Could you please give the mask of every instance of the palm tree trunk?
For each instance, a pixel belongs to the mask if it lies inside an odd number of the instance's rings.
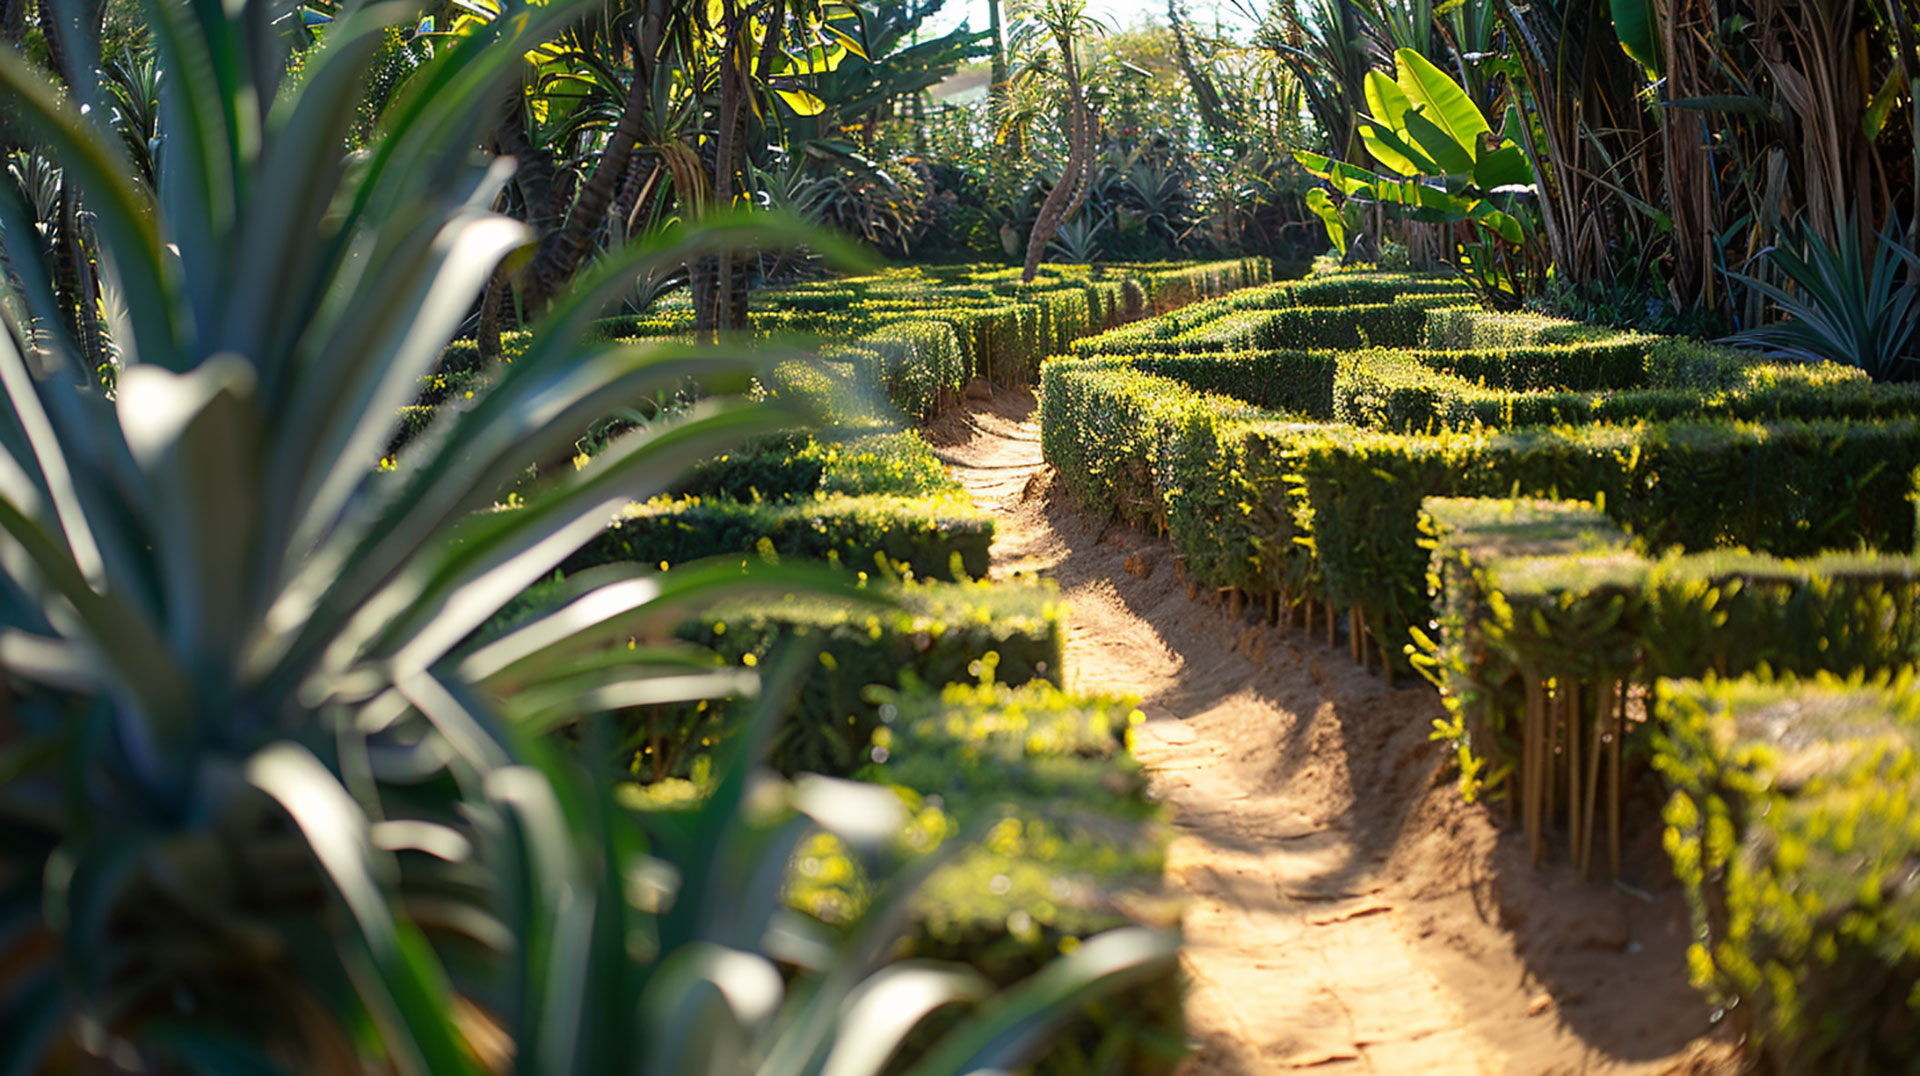
[[[651,102],[650,84],[636,68],[619,118],[590,177],[580,191],[563,225],[543,235],[535,255],[523,275],[522,303],[530,309],[541,309],[571,281],[587,253],[592,236],[606,219],[615,194],[630,166],[634,152],[647,124]]]
[[[1038,268],[1053,237],[1083,201],[1093,138],[1093,121],[1085,99],[1070,41],[1063,38],[1061,42],[1070,109],[1070,144],[1068,157],[1060,178],[1043,202],[1028,241],[1022,280],[1029,283],[1036,277]]]

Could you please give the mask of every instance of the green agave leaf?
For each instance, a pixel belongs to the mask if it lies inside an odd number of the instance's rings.
[[[415,928],[395,917],[379,877],[389,869],[371,840],[367,818],[332,773],[302,746],[282,742],[262,750],[247,763],[247,780],[278,802],[297,824],[346,909],[359,957],[366,963],[353,980],[364,1003],[380,1019],[384,1043],[397,1067],[414,1076],[479,1076],[479,1070],[448,1018],[450,1000],[444,971]]]
[[[759,677],[748,670],[710,667],[695,671],[667,668],[652,668],[631,663],[545,682],[538,688],[523,692],[506,705],[506,713],[521,733],[536,736],[580,719],[582,715],[601,714],[644,707],[754,696],[759,688]]]
[[[821,1076],[882,1076],[902,1042],[928,1017],[949,1005],[976,1003],[991,995],[991,984],[971,970],[919,962],[903,962],[886,968],[865,981],[846,999],[832,1049],[821,1070]]]
[[[499,863],[503,915],[517,943],[504,1011],[519,1059],[530,1071],[562,1073],[575,1071],[573,1052],[579,1041],[579,1022],[587,999],[581,993],[586,982],[580,972],[588,957],[586,944],[595,912],[594,890],[587,885],[575,851],[575,833],[546,774],[529,766],[508,766],[487,774],[482,788],[495,813],[495,849],[488,862]]]
[[[84,651],[64,639],[40,635],[12,628],[0,629],[0,667],[32,682],[64,690],[84,692],[100,690],[103,686],[97,664],[89,660]]]
[[[275,602],[267,627],[287,633],[271,639],[253,658],[262,676],[302,678],[321,647],[334,645],[344,624],[375,592],[391,585],[409,564],[424,570],[423,551],[439,551],[456,526],[468,529],[513,525],[511,520],[474,520],[469,513],[487,506],[509,478],[523,470],[529,458],[548,458],[574,441],[587,424],[617,408],[719,374],[744,374],[758,366],[757,361],[709,358],[701,349],[671,345],[608,347],[561,372],[494,388],[473,409],[450,417],[446,437],[424,465],[373,483],[359,515],[341,523],[328,543],[305,562]],[[778,409],[762,407],[752,416],[732,419],[738,437],[779,427]],[[334,651],[342,657],[386,629],[370,622],[352,634],[365,637]],[[403,606],[377,611],[380,618],[396,618],[415,604],[411,598]],[[608,502],[600,521],[610,520],[621,502]],[[670,475],[648,477],[654,492]],[[709,403],[697,415],[730,409]],[[593,532],[584,529],[573,535],[582,544]],[[550,559],[556,563],[573,550],[569,547]]]
[[[447,222],[413,258],[394,258],[372,283],[375,291],[356,313],[356,331],[340,334],[318,358],[318,367],[331,372],[322,383],[308,385],[274,446],[276,488],[287,489],[300,514],[289,532],[294,556],[311,547],[365,480],[367,470],[385,448],[400,411],[418,392],[420,378],[427,374],[501,258],[528,239],[525,226],[506,217],[482,211],[463,211]]]
[[[508,746],[510,738],[505,728],[498,724],[496,713],[456,681],[442,679],[433,672],[427,671],[393,678],[395,692],[430,722],[454,754],[475,772],[483,774],[507,765],[512,761]]]
[[[71,105],[13,48],[0,48],[0,84],[14,109],[43,133],[60,159],[63,171],[83,192],[104,246],[113,252],[114,267],[127,295],[135,337],[121,342],[130,359],[176,365],[182,360],[175,349],[175,325],[168,299],[172,294],[161,266],[161,244],[150,201],[134,181],[117,140],[109,140]]]
[[[756,953],[705,942],[694,942],[669,953],[662,961],[646,991],[642,1010],[651,1030],[646,1071],[701,1076],[728,1076],[750,1070],[747,1051],[755,1031],[775,1016],[785,991],[775,965]]]
[[[50,965],[28,972],[9,986],[9,995],[0,1008],[0,1076],[34,1076],[45,1071],[45,1053],[53,1044],[67,1014],[63,989],[57,975]]]
[[[599,533],[625,504],[657,495],[694,463],[718,454],[748,437],[777,428],[764,409],[747,404],[702,404],[691,416],[649,436],[629,436],[602,454],[567,488],[539,498],[522,510],[498,512],[460,527],[446,550],[424,549],[429,578],[404,577],[368,607],[384,612],[404,595],[411,610],[371,645],[369,653],[389,661],[400,676],[436,663],[530,585],[547,576],[559,563]],[[360,633],[357,629],[342,636],[343,649]]]
[[[160,513],[154,539],[168,610],[167,627],[173,651],[193,666],[209,668],[227,664],[250,628],[256,600],[249,563],[255,554],[258,480],[255,471],[261,427],[253,365],[235,355],[222,352],[183,375],[150,364],[128,368],[119,379],[116,404],[127,443],[153,491],[171,510]]]
[[[906,929],[914,913],[913,897],[936,871],[952,862],[964,851],[976,845],[996,818],[988,814],[969,826],[967,831],[918,856],[887,878],[821,980],[811,986],[794,1019],[771,1051],[758,1076],[808,1076],[827,1060],[849,1008],[849,1001],[875,967],[880,965]]]
[[[281,97],[268,118],[268,138],[259,169],[262,176],[238,223],[249,241],[234,250],[233,289],[222,301],[219,345],[253,357],[286,354],[298,333],[307,326],[309,310],[287,310],[282,297],[310,294],[328,267],[325,261],[311,256],[314,240],[330,230],[324,218],[333,212],[348,160],[338,150],[365,94],[364,80],[371,55],[384,44],[383,30],[408,20],[407,4],[380,3],[363,6],[330,23],[320,46],[304,60],[299,92]]]
[[[1176,964],[1179,934],[1129,926],[1098,935],[1008,991],[936,1045],[929,1055],[907,1070],[907,1076],[960,1076],[983,1072],[1011,1072],[1029,1062],[1047,1034],[1090,1001],[1129,984],[1166,972]]]
[[[720,601],[757,595],[774,596],[797,592],[829,596],[841,601],[880,604],[872,591],[858,588],[845,572],[820,565],[786,562],[771,565],[756,558],[722,556],[681,565],[669,572],[657,573],[642,565],[611,566],[582,574],[582,590],[556,596],[554,601],[506,634],[478,648],[462,660],[459,669],[462,679],[502,689],[513,683],[518,669],[550,667],[562,657],[623,639],[645,624],[673,623],[694,609],[708,607]]]
[[[103,678],[113,684],[125,717],[122,730],[135,757],[145,761],[156,779],[164,759],[171,758],[193,726],[194,698],[191,683],[151,624],[113,596],[94,592],[67,554],[38,524],[5,498],[0,496],[0,526],[36,571],[37,577],[20,581],[30,592],[43,582],[58,598],[47,606],[48,619],[66,635],[88,641],[88,660],[112,672]]]
[[[167,149],[158,159],[162,216],[179,251],[187,302],[196,324],[215,325],[214,310],[229,281],[230,268],[219,263],[237,215],[236,161],[221,104],[223,96],[209,42],[202,35],[189,5],[150,0],[143,5],[161,64],[167,73],[163,85]],[[181,370],[189,360],[184,355],[177,359],[156,355],[143,359]],[[108,236],[107,249],[119,251],[119,242]],[[139,281],[128,279],[126,285],[137,292]]]
[[[20,425],[40,473],[39,489],[44,490],[53,509],[73,563],[91,587],[102,588],[105,582],[101,552],[82,506],[82,498],[78,488],[83,480],[70,469],[61,432],[43,407],[38,381],[29,371],[10,334],[0,330],[0,385],[11,406],[12,416]]]

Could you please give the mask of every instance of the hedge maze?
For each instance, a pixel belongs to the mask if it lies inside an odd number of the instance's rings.
[[[1042,447],[1085,508],[1164,531],[1191,585],[1337,640],[1388,677],[1415,669],[1439,686],[1450,716],[1434,733],[1453,747],[1464,793],[1507,802],[1535,855],[1618,870],[1623,830],[1636,824],[1624,791],[1650,772],[1663,784],[1666,847],[1697,908],[1693,971],[1700,985],[1726,999],[1782,1072],[1907,1071],[1920,1047],[1920,938],[1913,745],[1920,736],[1909,671],[1920,654],[1920,576],[1915,573],[1915,481],[1920,462],[1920,389],[1872,382],[1851,367],[1774,361],[1690,340],[1630,334],[1532,315],[1486,313],[1447,281],[1361,271],[1257,286],[1079,340],[1042,370]]]
[[[1166,834],[1124,741],[1139,713],[1133,700],[1063,693],[1064,610],[1048,583],[986,581],[994,521],[973,504],[911,424],[957,401],[972,380],[1031,385],[1046,357],[1066,352],[1081,338],[1271,280],[1264,260],[1191,265],[1050,269],[1031,286],[1001,268],[909,269],[755,294],[752,341],[768,353],[818,353],[819,359],[780,362],[760,375],[759,391],[806,420],[699,464],[660,496],[626,506],[601,535],[523,599],[523,605],[621,573],[689,587],[752,559],[814,562],[831,595],[779,594],[710,609],[672,624],[635,625],[629,651],[581,656],[582,673],[632,660],[672,663],[724,685],[729,670],[767,667],[798,648],[807,662],[768,757],[779,770],[857,777],[892,787],[913,811],[907,851],[924,851],[963,832],[981,839],[923,887],[908,954],[969,962],[998,984],[1012,984],[1093,933],[1143,918],[1177,922],[1177,911],[1156,904]],[[1184,1052],[1179,983],[1163,977],[1089,1009],[1039,1071],[1065,1073],[1170,1072]],[[685,706],[621,705],[621,755],[643,800],[658,804],[698,795],[714,756],[735,735],[748,699]],[[831,927],[851,922],[870,895],[860,865],[825,837],[801,854],[786,899]],[[452,348],[422,388],[390,453],[403,452],[446,408],[475,405],[497,373],[466,343]],[[591,334],[612,348],[691,342],[692,313],[673,310],[595,322]],[[633,425],[668,421],[700,401],[699,385],[649,402],[582,436],[574,464],[584,466]],[[508,335],[506,364],[529,343]],[[511,612],[482,636],[516,624]]]

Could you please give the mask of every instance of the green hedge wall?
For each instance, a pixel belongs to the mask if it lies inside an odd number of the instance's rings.
[[[916,857],[964,832],[985,834],[934,873],[913,897],[909,933],[897,956],[967,963],[1000,987],[1010,985],[1104,931],[1137,923],[1176,928],[1179,907],[1165,898],[1161,878],[1168,833],[1158,808],[1146,798],[1144,776],[1123,745],[1122,732],[1141,717],[1130,698],[1069,695],[1043,682],[1018,687],[991,683],[887,694],[887,724],[874,732],[873,763],[860,776],[893,789],[911,820],[895,854]],[[1185,1054],[1180,977],[1171,974],[1137,984],[1083,1009],[1031,1071],[1048,1076],[1092,1076],[1103,1073],[1161,1076],[1174,1070]],[[830,925],[846,924],[869,909],[874,888],[863,863],[834,838],[820,836],[800,849],[786,895],[789,905]]]
[[[1131,698],[1068,695],[1045,683],[1018,688],[997,684],[951,686],[938,693],[913,692],[892,699],[889,723],[875,732],[876,762],[861,776],[893,787],[916,815],[948,832],[988,823],[987,838],[931,877],[916,901],[916,930],[903,956],[966,961],[1003,987],[1032,974],[1054,956],[1105,930],[1137,923],[1175,927],[1179,908],[1167,898],[1161,879],[1168,833],[1161,808],[1147,798],[1145,777],[1125,746],[1126,733],[1142,718]],[[1181,983],[1177,973],[1136,985],[1085,1010],[1033,1070],[1037,1074],[1165,1074],[1174,1071],[1185,1054]],[[846,900],[844,892],[814,888],[798,894],[803,902],[825,896]]]
[[[1143,372],[1120,360],[1057,360],[1047,365],[1040,398],[1042,454],[1057,470],[1062,482],[1090,512],[1140,523],[1156,522],[1163,514],[1161,483],[1157,477],[1173,427],[1189,410],[1209,408],[1232,409],[1233,402],[1199,393],[1178,382]]]
[[[1170,354],[1148,353],[1130,356],[1125,362],[1137,370],[1177,381],[1198,391],[1236,399],[1263,410],[1325,420],[1334,414],[1336,378],[1341,363],[1335,351],[1268,350],[1209,354]]]
[[[1622,335],[1618,330],[1530,313],[1486,311],[1473,306],[1458,306],[1431,312],[1427,322],[1425,346],[1434,349],[1498,349],[1602,341]]]
[[[1920,561],[1911,556],[1860,553],[1826,554],[1795,562],[1733,549],[1649,559],[1633,549],[1626,534],[1591,503],[1432,498],[1423,504],[1423,545],[1430,549],[1431,634],[1414,629],[1414,661],[1441,689],[1453,719],[1446,736],[1457,748],[1465,790],[1499,784],[1506,765],[1519,757],[1517,738],[1527,704],[1527,677],[1593,686],[1658,678],[1738,675],[1757,670],[1808,675],[1821,671],[1875,673],[1905,667],[1920,659]]]
[[[803,598],[771,602],[736,602],[708,610],[676,631],[679,638],[712,650],[725,665],[758,665],[787,644],[819,649],[819,656],[803,680],[772,746],[770,762],[785,772],[852,773],[870,760],[870,744],[884,712],[869,688],[937,687],[989,678],[1016,685],[1035,680],[1061,682],[1065,611],[1050,585],[1023,583],[935,583],[890,586],[875,591],[885,605],[862,607],[843,602]],[[734,726],[727,703],[690,708],[675,707],[631,714],[627,723],[635,742],[635,766],[643,776],[681,776]]]
[[[1891,680],[1661,682],[1658,697],[1655,763],[1673,790],[1665,810],[1667,850],[1692,903],[1696,938],[1688,963],[1697,984],[1717,997],[1778,1073],[1912,1072],[1920,1055],[1920,891],[1914,867],[1920,856],[1920,688],[1909,671]]]
[[[989,570],[993,520],[962,496],[823,496],[792,502],[745,502],[683,498],[631,506],[625,515],[564,563],[566,574],[609,563],[676,564],[729,553],[826,561],[869,574],[901,573],[924,579],[983,578]]]
[[[789,501],[825,494],[913,496],[959,492],[959,487],[927,442],[912,431],[846,426],[769,436],[697,465],[674,489],[675,494],[710,499]]]
[[[1861,545],[1884,551],[1907,551],[1914,543],[1913,472],[1920,463],[1920,423],[1907,419],[1878,423],[1686,423],[1483,431],[1407,436],[1323,424],[1274,422],[1237,399],[1201,393],[1180,382],[1143,371],[1123,359],[1050,362],[1042,394],[1042,451],[1089,510],[1162,526],[1188,491],[1207,491],[1204,504],[1185,507],[1175,552],[1196,564],[1219,562],[1204,546],[1208,527],[1225,528],[1220,544],[1238,550],[1250,544],[1237,530],[1257,514],[1271,522],[1259,539],[1270,548],[1302,543],[1311,552],[1330,601],[1362,612],[1395,661],[1409,625],[1425,620],[1427,605],[1418,519],[1420,500],[1434,496],[1595,497],[1648,548],[1702,550],[1737,544],[1789,557]],[[1277,461],[1254,488],[1201,453],[1174,454],[1174,441],[1201,427],[1211,423],[1201,442],[1249,446],[1254,457]],[[1279,556],[1202,578],[1233,587],[1247,576],[1310,580]],[[1252,425],[1227,437],[1216,427],[1237,422]],[[1224,508],[1252,505],[1231,521]]]
[[[1857,370],[1832,364],[1764,363],[1716,348],[1680,362],[1672,361],[1671,348],[1640,346],[1627,336],[1613,343],[1518,349],[1510,352],[1420,352],[1387,348],[1342,355],[1333,391],[1333,415],[1342,421],[1396,433],[1544,425],[1620,424],[1718,418],[1748,421],[1899,418],[1920,414],[1920,385],[1869,383]],[[1612,388],[1501,388],[1516,382],[1573,384],[1581,381],[1614,383]],[[1498,354],[1520,359],[1521,369],[1499,370]],[[1553,369],[1556,364],[1587,369]],[[1661,384],[1668,378],[1687,384]]]
[[[1437,306],[1460,301],[1449,294],[1402,296],[1385,303],[1348,306],[1286,306],[1270,309],[1234,309],[1232,298],[1194,306],[1178,313],[1123,327],[1074,342],[1071,353],[1083,356],[1114,356],[1152,352],[1175,353],[1260,349],[1349,349],[1373,346],[1413,347],[1423,338],[1428,312]]]
[[[1715,423],[1540,429],[1415,437],[1330,429],[1301,439],[1292,454],[1312,518],[1314,548],[1336,605],[1360,609],[1397,649],[1407,626],[1425,618],[1425,603],[1417,516],[1421,499],[1432,496],[1520,495],[1595,498],[1651,550],[1676,545],[1692,551],[1736,544],[1790,557],[1861,544],[1884,551],[1910,551],[1914,544],[1913,473],[1920,464],[1920,422],[1904,420],[1879,424],[1815,423],[1738,424]]]

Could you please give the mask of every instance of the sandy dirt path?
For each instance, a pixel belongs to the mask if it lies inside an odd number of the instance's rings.
[[[1056,580],[1071,608],[1067,663],[1070,687],[1139,695],[1149,719],[1136,748],[1176,826],[1167,880],[1185,893],[1191,1073],[1573,1074],[1719,1074],[1736,1070],[1704,1002],[1685,982],[1686,911],[1662,869],[1648,805],[1625,887],[1577,880],[1562,866],[1533,870],[1484,809],[1462,804],[1439,770],[1440,755],[1425,735],[1441,704],[1424,684],[1393,689],[1304,634],[1232,619],[1218,602],[1190,597],[1163,540],[1089,522],[1070,507],[1042,461],[1033,397],[1025,392],[1001,392],[943,416],[926,434],[979,504],[997,515],[994,574],[1038,573]]]

